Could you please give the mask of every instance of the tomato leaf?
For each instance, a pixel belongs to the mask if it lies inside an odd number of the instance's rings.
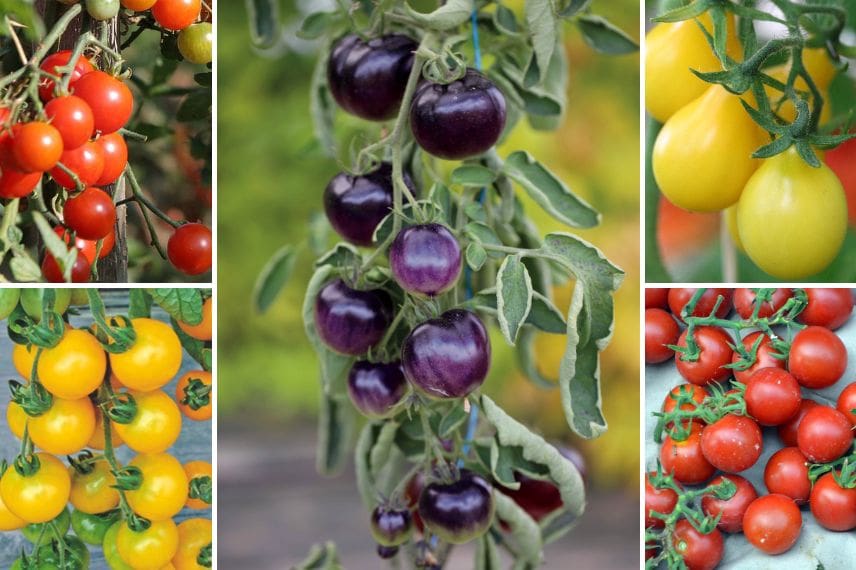
[[[246,4],[248,8],[252,43],[257,49],[270,50],[279,44],[282,36],[279,18],[279,2],[276,0],[247,0]]]
[[[454,222],[457,211],[457,207],[453,199],[449,188],[440,182],[435,182],[432,186],[429,192],[429,201],[439,208],[441,215],[441,219],[446,225],[451,226]]]
[[[493,16],[493,21],[499,30],[509,35],[515,35],[519,33],[520,27],[517,21],[515,13],[512,10],[501,4],[497,4],[495,12]]]
[[[539,77],[539,82],[544,80],[557,43],[558,31],[556,16],[553,10],[552,0],[526,0],[524,10],[529,31],[529,35],[540,72]]]
[[[527,378],[537,386],[547,389],[555,389],[558,385],[558,380],[554,379],[548,378],[541,373],[538,368],[538,364],[541,359],[535,353],[535,346],[536,332],[532,329],[524,328],[520,333],[516,347],[517,363],[521,370]]]
[[[474,567],[475,570],[501,570],[501,562],[496,544],[490,533],[487,533],[480,537],[476,545],[476,549]]]
[[[469,416],[469,414],[459,402],[456,402],[446,415],[444,415],[439,423],[437,431],[440,438],[444,439],[449,437],[466,421]]]
[[[318,38],[329,32],[338,22],[339,18],[337,13],[329,12],[315,12],[308,15],[303,21],[300,28],[296,34],[300,38],[309,40]]]
[[[570,0],[567,6],[559,9],[559,15],[564,18],[571,18],[575,16],[579,13],[588,8],[591,3],[591,0]]]
[[[565,334],[567,325],[562,314],[552,301],[539,292],[533,289],[531,309],[523,324],[528,325],[545,332],[556,334]],[[489,288],[478,292],[462,305],[483,311],[495,316],[497,311],[497,301],[496,288]],[[519,339],[525,328],[520,331]]]
[[[252,294],[253,304],[259,313],[265,313],[287,283],[293,272],[298,253],[295,248],[290,245],[285,245],[276,252],[265,265],[257,278]]]
[[[306,559],[297,565],[293,567],[293,570],[342,570],[342,566],[339,560],[335,544],[332,542],[328,542],[323,545],[314,545]]]
[[[496,180],[496,174],[488,168],[475,164],[465,164],[452,171],[451,176],[452,183],[467,186],[482,187],[489,186]]]
[[[409,16],[419,24],[433,30],[440,31],[444,31],[452,29],[468,21],[473,7],[471,0],[449,0],[437,9],[427,14],[416,11],[409,4],[405,4],[405,9]]]
[[[371,468],[370,455],[379,434],[381,426],[376,423],[368,422],[363,427],[356,442],[354,456],[356,483],[364,506],[367,510],[373,508],[377,494],[374,477]]]
[[[487,258],[487,253],[482,245],[477,242],[472,242],[466,247],[465,255],[468,266],[474,271],[479,271],[483,266]]]
[[[508,545],[516,555],[518,565],[525,564],[517,567],[540,567],[542,562],[542,543],[539,526],[513,499],[501,493],[495,492],[494,497],[496,508],[496,517],[506,523],[511,529],[508,538]]]
[[[502,242],[491,227],[482,222],[469,222],[464,228],[464,233],[475,242],[481,245],[492,245],[501,246]],[[503,257],[503,253],[495,251],[487,251],[490,257],[498,259]]]
[[[21,253],[14,253],[9,263],[12,274],[15,280],[19,282],[32,282],[39,281],[42,276],[41,269],[39,265],[25,254]]]
[[[334,120],[336,105],[327,84],[327,63],[331,47],[330,41],[324,43],[313,70],[310,89],[310,113],[313,121],[315,136],[325,155],[331,157],[336,157],[336,145],[334,137]]]
[[[316,465],[317,470],[321,475],[330,476],[338,474],[344,467],[356,420],[356,414],[347,397],[335,396],[322,392],[320,410]]]
[[[177,321],[193,324],[199,324],[203,317],[202,313],[203,301],[200,291],[196,289],[184,288],[157,288],[148,290],[153,300],[153,301]]]
[[[130,290],[129,297],[129,306],[128,317],[132,319],[141,317],[146,318],[151,317],[152,296],[144,289],[135,288]],[[202,320],[202,313],[200,313],[198,322],[188,324],[199,324]]]
[[[373,477],[377,479],[381,471],[387,463],[390,457],[390,454],[394,447],[393,445],[396,433],[400,425],[393,420],[388,420],[381,423],[381,428],[373,445],[370,451],[369,458],[369,463]]]
[[[579,17],[576,21],[586,43],[598,52],[610,55],[620,55],[632,53],[638,51],[639,47],[637,43],[623,31],[601,16],[591,14],[587,14]]]
[[[497,315],[500,328],[507,342],[511,345],[515,344],[520,327],[526,320],[532,307],[533,292],[531,279],[525,266],[522,262],[521,254],[507,256],[500,267],[497,277]]]

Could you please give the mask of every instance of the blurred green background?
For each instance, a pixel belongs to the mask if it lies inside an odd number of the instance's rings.
[[[318,375],[315,357],[305,337],[300,317],[303,292],[311,271],[309,254],[302,255],[290,284],[266,315],[254,314],[249,300],[255,279],[267,259],[282,245],[303,240],[311,214],[322,211],[322,189],[341,167],[315,150],[308,95],[315,46],[293,37],[302,16],[293,3],[281,3],[289,47],[275,57],[259,55],[251,47],[244,2],[222,2],[218,7],[219,123],[219,322],[218,329],[221,431],[250,426],[266,426],[281,433],[313,423],[318,405]],[[603,487],[623,486],[634,496],[638,492],[639,390],[639,56],[610,57],[598,55],[585,45],[574,27],[568,26],[566,47],[571,67],[568,113],[562,128],[554,133],[535,132],[522,123],[500,150],[501,155],[524,148],[551,168],[604,214],[601,228],[579,232],[628,273],[617,299],[615,336],[602,361],[603,399],[610,430],[603,438],[582,444],[593,473],[592,482]],[[514,369],[512,352],[499,337],[494,339],[493,375],[484,387],[516,417],[553,439],[568,440],[569,430],[562,414],[558,392],[536,389]],[[635,38],[639,37],[639,0],[595,1],[595,8]],[[544,370],[556,372],[565,338],[556,335],[539,340],[539,354]],[[543,232],[566,229],[542,214],[536,218]],[[559,302],[569,303],[571,288],[556,292]],[[320,9],[311,3],[296,3],[308,11]],[[523,2],[511,2],[508,6],[520,10]]]

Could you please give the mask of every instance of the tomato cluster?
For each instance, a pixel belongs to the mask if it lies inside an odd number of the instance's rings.
[[[199,569],[212,567],[210,519],[192,518],[177,525],[172,519],[183,509],[205,510],[211,508],[212,466],[208,461],[179,462],[169,451],[181,433],[182,416],[197,421],[211,419],[211,373],[201,370],[187,372],[178,381],[174,400],[163,388],[176,377],[182,363],[182,341],[170,325],[148,317],[99,319],[88,328],[77,328],[58,319],[73,301],[69,289],[54,290],[52,306],[44,304],[42,289],[23,289],[15,321],[28,323],[10,357],[22,380],[12,382],[13,398],[6,411],[8,427],[22,441],[22,453],[0,473],[0,531],[21,530],[34,547],[14,563],[12,568],[59,568],[58,560],[65,560],[64,568],[83,570],[89,567],[89,545],[101,547],[111,569]],[[200,324],[176,323],[188,337],[207,343],[212,338],[210,297]],[[120,464],[114,450],[124,446],[136,454],[126,464]],[[27,331],[41,331],[39,345]],[[127,343],[123,350],[114,348],[120,342]],[[123,340],[133,330],[133,341]],[[68,456],[69,466],[60,457]]]
[[[714,568],[724,554],[721,533],[742,532],[753,546],[769,555],[787,551],[800,536],[803,514],[799,507],[807,504],[819,525],[835,531],[856,529],[856,477],[852,468],[856,402],[856,381],[841,392],[835,407],[811,399],[811,391],[830,388],[842,379],[849,358],[844,344],[834,331],[850,320],[854,304],[853,292],[847,289],[808,288],[804,289],[648,289],[645,296],[645,354],[648,365],[670,366],[671,361],[685,382],[672,389],[658,413],[658,433],[666,432],[658,455],[662,472],[675,478],[675,488],[646,487],[646,528],[663,528],[663,519],[673,511],[682,485],[716,485],[726,478],[737,487],[732,496],[704,495],[699,506],[703,515],[720,518],[709,532],[674,533],[686,553],[685,561],[689,568]],[[755,465],[763,452],[763,429],[775,429],[782,446],[766,463],[763,479],[768,494],[763,496],[753,484],[738,474]],[[689,553],[697,548],[705,554],[696,559]],[[680,333],[684,321],[690,325]]]

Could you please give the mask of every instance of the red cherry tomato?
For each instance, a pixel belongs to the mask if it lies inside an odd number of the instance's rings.
[[[763,446],[761,430],[756,422],[748,417],[729,414],[704,428],[701,434],[701,449],[708,462],[716,468],[727,473],[735,473],[743,471],[754,465],[757,461],[761,454]]]
[[[94,117],[91,109],[87,103],[81,98],[72,95],[54,98],[45,105],[44,110],[50,122],[60,133],[65,151],[76,149],[88,141],[94,132]]]
[[[682,519],[676,524],[673,539],[673,545],[675,549],[682,557],[689,570],[713,570],[721,561],[724,551],[724,543],[722,535],[717,528],[710,533],[706,535],[697,531],[687,519]]]
[[[721,518],[717,524],[717,528],[724,532],[731,533],[742,532],[744,514],[748,507],[757,497],[757,491],[749,481],[738,475],[727,474],[718,476],[711,481],[710,485],[721,484],[724,478],[729,480],[737,487],[734,495],[727,499],[720,499],[712,494],[703,496],[701,506],[705,514],[714,517],[721,514]]]
[[[5,198],[9,199],[25,197],[33,191],[41,180],[42,173],[37,172],[33,173],[27,173],[20,170],[15,163],[11,153],[12,140],[10,136],[0,136],[0,198]]]
[[[797,447],[785,447],[772,455],[768,461],[764,473],[764,481],[769,493],[785,495],[793,500],[798,504],[805,504],[809,499],[811,484],[809,478],[807,458]]]
[[[645,309],[656,308],[667,310],[669,309],[668,300],[669,288],[645,288]]]
[[[694,328],[694,338],[700,349],[700,354],[696,361],[683,361],[683,355],[676,354],[676,367],[679,373],[690,382],[697,385],[705,385],[711,382],[726,380],[731,374],[730,369],[724,367],[732,361],[733,351],[729,345],[732,339],[725,331],[716,327],[702,326]],[[683,347],[687,346],[687,329],[680,336],[676,346]]]
[[[159,25],[167,29],[176,31],[181,30],[191,25],[198,19],[201,11],[201,0],[158,0],[151,9],[153,17]]]
[[[762,368],[753,374],[746,386],[745,397],[747,412],[760,424],[766,426],[775,426],[785,423],[798,413],[802,398],[799,384],[795,378],[786,371],[776,368]]]
[[[58,264],[55,259],[50,253],[46,253],[41,266],[42,272],[44,277],[48,282],[57,283],[61,283],[66,282]],[[71,282],[76,283],[83,283],[89,281],[90,269],[91,265],[86,256],[79,252],[72,267],[71,276]]]
[[[736,288],[734,294],[734,306],[737,313],[744,319],[749,319],[753,314],[755,308],[756,290],[747,288]],[[785,288],[776,288],[773,293],[770,300],[763,303],[758,313],[758,317],[765,318],[769,317],[782,307],[793,295],[792,290]]]
[[[854,382],[845,387],[844,389],[839,395],[836,407],[838,411],[845,415],[845,416],[855,428],[856,426],[856,382]]]
[[[665,413],[673,411],[677,406],[678,398],[682,393],[686,396],[691,395],[693,401],[700,405],[708,395],[703,387],[692,384],[686,383],[673,388],[664,400],[662,408]],[[687,402],[681,405],[681,410],[692,410],[696,408],[694,404]]]
[[[856,528],[856,489],[848,488],[842,488],[835,479],[834,473],[830,472],[820,477],[815,483],[811,491],[809,504],[813,515],[821,526],[834,531],[848,531]]]
[[[804,398],[801,402],[799,411],[794,417],[778,427],[778,435],[784,445],[790,447],[797,447],[797,435],[798,427],[806,413],[811,409],[820,405],[814,400]]]
[[[128,158],[128,149],[125,141],[121,134],[117,133],[112,133],[100,136],[95,142],[101,147],[104,157],[104,169],[96,184],[98,186],[105,186],[114,183],[122,174],[127,166]]]
[[[196,275],[206,272],[211,268],[212,260],[212,237],[211,230],[202,224],[196,223],[188,223],[177,228],[169,240],[167,246],[167,252],[170,262],[180,271],[189,275]]]
[[[832,330],[836,330],[849,320],[852,313],[854,304],[853,295],[850,289],[834,288],[805,288],[808,299],[808,304],[798,317],[799,321],[808,325],[821,326]]]
[[[88,187],[81,193],[67,200],[63,211],[64,219],[67,226],[75,231],[79,237],[91,240],[98,240],[106,237],[113,229],[116,219],[115,207],[110,196],[100,188]]]
[[[660,450],[660,459],[664,472],[673,474],[678,481],[684,484],[699,484],[709,479],[714,474],[715,469],[703,455],[701,447],[701,426],[693,422],[688,439],[681,441],[675,441],[669,436],[665,437]]]
[[[73,89],[73,93],[85,101],[91,108],[93,113],[95,130],[105,134],[113,133],[126,125],[132,114],[133,108],[133,95],[125,83],[113,76],[101,71],[93,71],[83,76],[76,83]]]
[[[801,532],[802,520],[800,510],[791,499],[783,495],[772,494],[757,498],[748,508],[744,517],[744,533],[748,541],[756,548],[768,554],[780,554],[790,549],[796,542]]]
[[[674,356],[674,351],[666,345],[674,345],[677,341],[680,334],[680,327],[669,312],[657,308],[645,310],[645,353],[646,363],[651,364],[664,362]]]
[[[787,361],[783,358],[777,358],[773,355],[778,353],[772,346],[770,339],[767,335],[759,331],[751,333],[742,339],[742,343],[745,350],[751,354],[755,349],[755,362],[750,367],[744,370],[732,369],[735,379],[739,382],[746,384],[755,372],[761,369],[770,367],[784,369]],[[734,352],[732,359],[732,363],[737,363],[740,359],[740,353]],[[760,336],[762,338],[756,350],[755,344]]]
[[[64,67],[69,64],[72,54],[71,50],[65,50],[57,52],[46,57],[42,62],[41,69],[55,75],[59,75],[58,67]],[[69,87],[72,88],[81,77],[86,74],[95,70],[95,68],[89,60],[84,56],[80,56],[76,62],[72,72]],[[42,101],[48,101],[53,98],[54,85],[54,81],[46,78],[42,78],[39,85],[39,95]]]
[[[807,411],[799,425],[797,432],[797,443],[799,448],[808,459],[817,463],[827,463],[839,458],[850,449],[853,438],[852,426],[845,415],[835,409],[827,406],[818,406]]]
[[[691,316],[706,317],[710,315],[719,297],[722,296],[723,300],[716,313],[717,318],[723,318],[727,316],[732,307],[732,297],[733,293],[731,289],[721,288],[707,288],[699,299]],[[697,290],[696,288],[670,288],[668,295],[668,301],[670,309],[675,316],[682,320],[681,314],[684,308],[689,302]]]
[[[809,326],[796,334],[792,343],[789,355],[789,370],[801,385],[807,388],[816,389],[826,388],[836,383],[844,373],[847,363],[847,351],[842,341],[832,332],[825,328],[817,326]]]
[[[61,135],[55,127],[43,122],[35,121],[16,125],[12,132],[12,152],[15,163],[22,172],[45,172],[51,169],[61,157],[63,150],[63,145]]]
[[[646,475],[645,484],[645,528],[662,528],[666,525],[662,519],[652,515],[652,512],[668,515],[673,511],[677,503],[678,497],[676,492],[672,489],[668,488],[658,489],[651,484],[650,479],[655,473],[651,472]]]
[[[89,141],[77,148],[63,152],[60,161],[65,167],[74,172],[84,186],[94,185],[104,171],[104,157],[100,146],[93,142]],[[61,186],[67,189],[75,189],[76,185],[73,179],[57,165],[50,172],[51,177]]]

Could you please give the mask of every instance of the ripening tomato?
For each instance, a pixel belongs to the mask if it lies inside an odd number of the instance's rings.
[[[101,147],[94,142],[86,142],[82,145],[72,150],[66,150],[62,153],[60,162],[77,176],[83,186],[90,186],[98,181],[104,171],[104,156]],[[51,176],[60,186],[70,190],[75,189],[77,186],[73,178],[57,165],[49,171]]]
[[[754,547],[768,554],[780,554],[790,549],[796,542],[801,532],[802,518],[800,511],[792,499],[783,495],[769,494],[758,498],[750,505],[745,514],[743,524],[745,537]]]
[[[114,423],[113,427],[125,443],[132,449],[140,453],[161,453],[173,445],[180,434],[181,428],[181,414],[177,405],[167,394],[160,390],[148,392],[131,391],[127,393],[133,398],[136,404],[136,413],[130,423]]]
[[[179,33],[177,42],[179,51],[184,59],[192,63],[205,65],[211,62],[213,58],[213,28],[211,24],[206,22],[201,22],[188,26]]]
[[[73,52],[69,50],[63,50],[47,56],[42,62],[40,68],[48,73],[56,75],[59,74],[58,67],[64,67],[69,64]],[[82,76],[95,70],[93,64],[85,56],[80,56],[76,62],[70,78],[69,86],[70,90]],[[39,95],[42,101],[48,101],[53,98],[55,85],[53,80],[42,76],[39,86]]]
[[[71,95],[54,98],[45,105],[44,110],[49,121],[60,133],[65,150],[69,151],[79,147],[88,141],[94,132],[94,118],[91,108],[82,98]]]
[[[39,348],[34,345],[22,344],[14,344],[12,351],[12,361],[15,368],[19,375],[24,379],[29,380],[31,376],[36,354]]]
[[[673,537],[673,545],[678,554],[682,557],[684,562],[689,570],[712,570],[718,565],[722,558],[724,550],[724,543],[722,535],[715,527],[710,534],[702,534],[686,519],[680,519],[676,525]]]
[[[684,355],[676,355],[676,368],[681,375],[691,383],[702,386],[727,379],[731,374],[730,368],[724,368],[732,361],[733,351],[729,345],[731,338],[727,332],[720,328],[708,326],[701,326],[694,329],[694,338],[700,350],[697,360],[693,361],[684,360]],[[687,329],[681,335],[677,343],[678,347],[687,347]]]
[[[36,446],[54,455],[68,455],[76,453],[83,449],[94,433],[95,425],[95,415],[93,403],[87,397],[71,400],[54,397],[50,408],[41,415],[29,419],[28,432]]]
[[[819,524],[825,528],[835,531],[849,531],[856,528],[856,489],[850,488],[844,488],[836,481],[834,472],[829,472],[820,477],[815,483],[811,491],[809,504],[813,515]]]
[[[16,125],[12,131],[12,153],[15,163],[22,172],[45,172],[53,168],[60,159],[63,152],[63,142],[59,131],[53,126],[44,122],[35,121]]]
[[[169,382],[178,372],[181,364],[182,348],[177,335],[168,324],[150,318],[138,318],[130,320],[137,336],[135,342],[125,353],[110,353],[111,369],[121,383],[131,389],[142,391],[150,391],[159,389]]]
[[[722,298],[714,316],[720,318],[726,318],[732,309],[733,290],[726,288],[706,288],[698,300],[690,316],[701,317],[707,317],[712,313],[720,297]],[[672,313],[683,322],[682,312],[698,290],[697,288],[670,288],[668,294],[668,306]]]
[[[699,424],[693,423],[688,438],[683,441],[677,441],[669,436],[665,437],[660,450],[660,459],[664,472],[673,474],[680,483],[693,485],[701,483],[709,479],[716,470],[704,456],[701,449],[701,432],[702,428]]]
[[[852,425],[856,428],[856,382],[853,382],[844,388],[838,397],[836,407],[838,411],[845,415]]]
[[[788,369],[802,386],[813,389],[822,389],[833,385],[841,378],[845,371],[847,364],[847,350],[840,338],[834,333],[823,327],[809,326],[796,334],[790,347]]]
[[[645,359],[647,364],[662,363],[674,357],[674,351],[667,345],[674,345],[677,341],[681,331],[676,321],[670,313],[661,309],[646,309],[645,314]]]
[[[811,461],[817,463],[825,463],[833,461],[844,455],[850,449],[853,439],[852,427],[846,416],[832,407],[820,405],[807,411],[800,423],[797,430],[797,444],[801,452]]]
[[[169,30],[179,31],[193,24],[199,17],[201,10],[201,0],[158,0],[152,7],[152,14],[156,22],[161,26]]]
[[[171,519],[154,521],[148,529],[138,532],[133,530],[125,523],[121,523],[116,538],[116,543],[119,555],[130,567],[137,569],[158,569],[169,563],[178,550],[179,540],[179,535],[176,525]]]
[[[680,109],[702,95],[709,85],[694,74],[691,70],[702,72],[721,71],[722,65],[710,47],[698,24],[702,23],[709,33],[713,33],[712,19],[707,12],[698,18],[672,23],[657,23],[646,36],[645,77],[646,84],[645,104],[647,112],[659,122],[665,122]],[[733,16],[728,15],[727,52],[732,58],[739,58],[741,49],[736,36]]]
[[[775,426],[783,424],[792,418],[798,413],[802,399],[799,382],[789,373],[779,368],[771,367],[760,369],[751,376],[746,386],[744,397],[745,397],[747,413],[763,426]]]
[[[96,421],[96,426],[92,437],[87,444],[87,447],[97,450],[105,450],[104,417],[99,407],[95,407]],[[111,424],[111,442],[113,447],[116,448],[120,447],[124,443]]]
[[[107,73],[100,71],[94,71],[86,74],[77,81],[72,90],[73,94],[84,100],[91,108],[93,113],[95,130],[105,134],[113,133],[126,125],[133,112],[133,96],[127,85],[119,79]]]
[[[723,532],[732,533],[742,532],[744,515],[749,505],[758,497],[757,492],[752,483],[738,475],[727,474],[718,476],[711,481],[709,485],[716,485],[722,483],[726,478],[736,486],[736,492],[728,499],[719,499],[714,494],[704,495],[701,502],[702,509],[705,514],[712,517],[720,516],[717,528]]]
[[[848,217],[851,224],[856,224],[856,139],[850,139],[837,147],[826,151],[824,159],[826,163],[835,173],[840,180],[846,193],[848,206]]]
[[[212,312],[213,298],[210,297],[203,302],[202,313],[202,319],[200,323],[193,325],[182,322],[178,323],[180,329],[190,336],[198,340],[207,341],[212,340],[213,317]]]
[[[737,207],[737,220],[740,237],[747,254],[755,264],[774,277],[793,280],[810,276],[826,268],[837,255],[843,243],[847,226],[847,205],[842,185],[831,169],[823,164],[820,168],[810,167],[793,148],[766,160],[746,184]]]
[[[43,523],[54,519],[64,510],[69,497],[71,484],[69,475],[64,465],[55,456],[42,452],[33,455],[38,459],[39,467],[33,474],[25,476],[20,474],[12,467],[7,470],[0,481],[0,496],[9,510],[27,523]]]
[[[122,6],[128,9],[133,10],[138,12],[148,10],[155,4],[157,0],[121,0]]]
[[[111,196],[101,189],[90,186],[67,200],[63,209],[63,215],[66,225],[77,233],[80,237],[90,240],[98,240],[104,238],[113,231],[116,220],[116,211]]]
[[[212,523],[209,519],[194,518],[183,521],[178,527],[179,539],[178,551],[172,561],[177,570],[205,570],[205,567],[197,562],[203,548],[212,543]]]
[[[96,186],[102,187],[116,182],[123,173],[127,165],[128,159],[128,149],[124,137],[119,133],[109,133],[101,136],[95,141],[101,148],[104,159],[104,168],[102,173],[96,183]]]
[[[207,479],[208,484],[213,486],[212,480],[213,472],[211,463],[206,461],[191,461],[184,464],[184,469],[188,479],[189,488],[195,480]],[[192,498],[189,493],[186,505],[189,508],[197,510],[209,509],[212,505],[199,498]]]
[[[186,223],[177,228],[168,240],[167,249],[168,257],[173,266],[180,271],[189,275],[197,275],[210,271],[212,263],[212,231],[204,225],[199,223]]]
[[[139,454],[128,465],[136,467],[142,472],[142,483],[139,489],[126,492],[126,497],[129,504],[134,511],[141,516],[154,521],[166,520],[174,516],[182,509],[186,502],[188,494],[188,479],[183,467],[179,461],[172,456],[164,453],[157,454]]]
[[[820,326],[834,330],[839,328],[850,319],[854,305],[853,294],[850,289],[842,288],[825,288],[804,288],[808,299],[806,308],[798,316],[798,320],[806,325]]]
[[[119,492],[113,487],[117,482],[106,459],[99,459],[90,464],[91,471],[87,473],[81,473],[73,467],[68,468],[71,476],[71,482],[70,503],[79,511],[89,514],[101,514],[116,508],[119,504]]]
[[[201,395],[194,397],[188,394],[188,390],[192,382],[197,381],[201,382],[204,387],[211,389],[212,385],[212,378],[211,373],[201,370],[196,370],[185,373],[179,380],[176,387],[176,400],[182,413],[191,420],[200,421],[210,420],[212,416],[213,402],[213,392],[210,392],[206,395]]]
[[[57,261],[50,253],[46,253],[41,265],[42,274],[45,280],[52,283],[61,283],[66,282],[65,276]],[[70,278],[72,283],[84,283],[89,281],[91,267],[91,263],[83,254],[79,253],[76,257],[71,269]]]
[[[764,482],[769,493],[781,494],[793,499],[798,505],[807,503],[811,490],[811,481],[809,480],[808,461],[804,454],[796,447],[786,447],[779,450],[771,456],[766,465],[764,473]]]
[[[722,210],[736,203],[748,181],[760,164],[751,154],[765,143],[766,135],[753,121],[740,103],[740,98],[728,92],[721,85],[711,85],[704,94],[675,113],[666,123],[660,132],[654,145],[652,159],[653,174],[661,191],[673,204],[690,211],[709,212]],[[741,238],[746,246],[746,241],[741,230]]]
[[[744,370],[732,369],[735,379],[739,382],[746,384],[755,372],[764,368],[771,368],[784,369],[786,365],[786,359],[782,358],[777,358],[773,356],[778,354],[772,345],[770,338],[759,330],[751,333],[742,339],[743,348],[748,352],[755,355],[755,362],[748,368]],[[732,363],[738,362],[741,358],[739,353],[735,351],[732,359]],[[758,343],[757,349],[754,348],[756,343]]]
[[[749,319],[753,314],[755,309],[756,295],[756,290],[747,288],[736,288],[734,294],[734,307],[738,314],[744,319]],[[769,301],[764,301],[759,309],[757,316],[761,318],[767,318],[771,316],[782,307],[793,295],[792,289],[782,288],[774,289]]]
[[[96,338],[86,331],[67,328],[56,347],[43,349],[37,365],[39,378],[44,387],[55,396],[72,400],[85,397],[98,388],[104,378],[106,371],[106,360],[105,352]]]
[[[780,439],[785,446],[792,447],[797,447],[797,439],[798,427],[806,413],[811,409],[819,405],[816,401],[805,398],[801,402],[799,411],[793,418],[779,426],[777,431]]]
[[[712,466],[726,473],[736,473],[746,470],[755,464],[760,456],[763,448],[762,433],[757,423],[750,418],[733,414],[728,414],[715,422],[705,427],[701,433],[700,446],[705,458]]]

